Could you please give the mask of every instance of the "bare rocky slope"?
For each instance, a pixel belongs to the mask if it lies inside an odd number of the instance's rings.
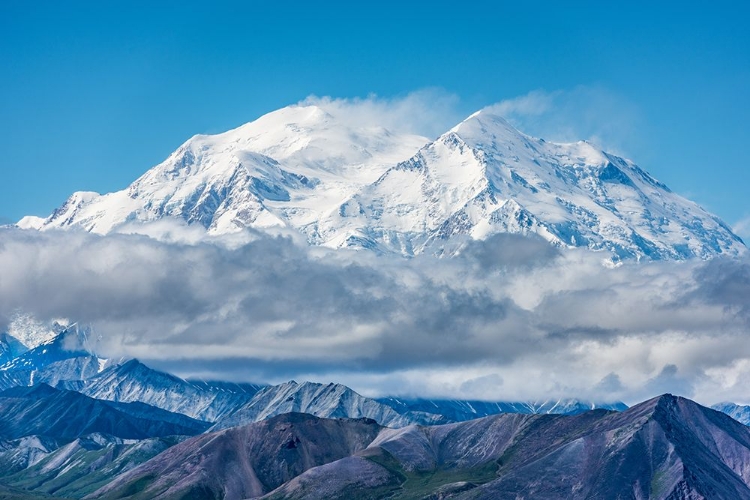
[[[413,425],[397,429],[384,427],[370,419],[322,418],[300,413],[286,413],[255,423],[206,433],[189,438],[178,436],[128,440],[97,432],[62,443],[60,437],[33,436],[0,442],[0,497],[27,498],[154,499],[380,499],[600,499],[604,498],[679,500],[710,499],[750,499],[750,429],[722,413],[673,395],[663,395],[620,412],[598,409],[574,415],[506,413],[458,423],[428,426]]]
[[[595,410],[574,416],[503,414],[460,423],[435,426],[412,426],[400,429],[384,428],[367,419],[324,419],[302,414],[285,414],[257,423],[190,438],[117,477],[87,498],[173,499],[179,498],[270,499],[360,498],[557,499],[561,498],[728,499],[750,498],[750,430],[723,414],[679,397],[663,395],[621,412]]]
[[[507,414],[456,424],[383,431],[365,451],[336,463],[310,470],[263,498],[347,498],[356,492],[358,498],[555,499],[570,498],[593,499],[627,498],[684,500],[691,499],[750,499],[750,430],[723,414],[671,395],[664,395],[619,413],[596,410],[576,416],[536,416]]]

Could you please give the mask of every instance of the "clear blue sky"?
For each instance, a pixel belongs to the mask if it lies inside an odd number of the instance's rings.
[[[712,2],[701,7],[673,2],[631,2],[617,9],[608,2],[590,2],[564,7],[561,2],[236,2],[209,1],[149,2],[59,2],[2,0],[0,10],[0,221],[16,220],[26,214],[47,215],[74,190],[110,191],[121,189],[195,133],[217,133],[309,96],[362,97],[372,93],[391,99],[424,88],[440,88],[461,98],[457,105],[465,114],[486,105],[536,90],[569,92],[581,86],[600,89],[619,103],[611,121],[628,120],[632,129],[622,151],[676,191],[691,197],[732,224],[750,216],[750,162],[746,153],[750,144],[750,2]]]

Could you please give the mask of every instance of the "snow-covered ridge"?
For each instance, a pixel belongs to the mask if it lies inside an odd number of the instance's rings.
[[[27,314],[17,313],[12,317],[6,333],[21,342],[27,349],[32,349],[53,340],[62,332],[70,326],[70,322],[66,319],[59,319],[49,322],[42,322]]]
[[[558,144],[527,136],[490,111],[477,112],[435,140],[391,132],[381,127],[357,127],[317,105],[300,105],[284,108],[223,134],[195,136],[121,192],[105,194],[77,193],[44,221],[26,217],[18,226],[43,229],[80,227],[98,233],[109,233],[128,223],[174,217],[205,228],[207,234],[221,235],[247,228],[289,227],[300,231],[312,245],[361,248],[404,255],[455,252],[466,239],[483,239],[495,233],[537,234],[557,247],[583,247],[610,252],[614,258],[657,259],[707,258],[722,254],[736,255],[746,250],[744,244],[723,222],[694,203],[674,193],[631,161],[606,153],[585,142]]]

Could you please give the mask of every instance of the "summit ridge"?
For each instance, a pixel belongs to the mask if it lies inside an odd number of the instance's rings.
[[[719,218],[671,190],[633,162],[601,150],[586,142],[552,143],[522,133],[490,110],[480,110],[432,141],[424,137],[390,131],[382,127],[365,127],[316,105],[296,105],[277,110],[230,131],[215,135],[196,135],[122,191],[105,194],[76,192],[47,219],[24,218],[18,226],[40,230],[78,228],[105,235],[135,222],[147,222],[170,217],[205,228],[207,236],[229,234],[246,228],[265,229],[279,226],[300,231],[311,245],[361,249],[412,256],[424,252],[448,256],[459,251],[465,242],[499,233],[535,234],[558,248],[582,247],[611,253],[613,259],[677,260],[739,254],[747,250],[739,237]]]

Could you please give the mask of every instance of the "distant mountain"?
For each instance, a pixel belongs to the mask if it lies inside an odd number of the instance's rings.
[[[40,342],[37,346],[29,348],[9,334],[0,335],[0,358],[4,362],[0,366],[0,390],[21,386],[30,386],[40,383],[57,386],[71,385],[94,376],[115,362],[110,360],[100,358],[91,351],[87,330],[74,325],[62,328],[49,339],[46,333],[40,337],[26,335],[27,342],[31,337]]]
[[[13,371],[9,372],[5,371],[0,371],[0,391],[14,387],[31,385],[31,372],[27,371]]]
[[[400,413],[413,412],[422,412],[442,415],[449,422],[459,422],[501,413],[544,414],[558,414],[573,415],[596,409],[605,409],[617,411],[624,411],[628,406],[621,402],[609,403],[594,403],[573,399],[520,402],[499,402],[455,400],[407,399],[391,397],[386,398],[378,398],[377,401],[389,406]]]
[[[0,374],[0,383],[13,387],[0,393],[0,498],[36,498],[47,494],[68,498],[117,498],[138,493],[139,498],[244,498],[261,495],[265,498],[511,498],[615,498],[619,495],[669,500],[750,498],[750,429],[728,416],[682,398],[666,395],[627,409],[620,402],[591,411],[597,405],[573,399],[538,402],[494,402],[385,398],[378,400],[363,397],[344,385],[289,382],[275,386],[185,380],[150,368],[137,361],[105,362],[85,350],[77,351],[69,330],[48,342],[18,354]],[[715,407],[743,421],[749,412],[747,408],[727,403]],[[204,421],[188,417],[186,413],[213,417]],[[190,440],[172,435],[196,435]],[[56,389],[39,381],[55,382]]]
[[[743,424],[750,426],[750,406],[743,405],[739,405],[729,402],[723,402],[711,406],[711,408],[726,414]]]
[[[76,325],[72,325],[63,329],[53,337],[34,347],[27,350],[19,350],[17,355],[11,358],[0,367],[0,371],[33,371],[40,370],[53,363],[79,357],[93,357],[88,345],[87,330]]]
[[[121,404],[97,400],[73,391],[57,390],[43,383],[32,387],[17,387],[0,392],[0,439],[11,440],[29,436],[43,436],[64,441],[70,441],[91,433],[100,433],[126,439],[137,439],[173,435],[192,435],[204,432],[209,424],[140,403]]]
[[[28,350],[26,346],[13,336],[7,333],[0,333],[0,367],[19,356]]]
[[[252,399],[261,386],[252,384],[233,384],[221,382],[214,383],[197,381],[191,382],[169,374],[152,369],[134,359],[120,364],[111,366],[94,376],[79,382],[65,383],[64,387],[74,390],[93,398],[121,402],[139,402],[212,423],[222,416],[237,409]]]
[[[75,344],[68,330],[46,343],[19,354],[0,373],[0,384],[17,385],[0,393],[0,484],[0,495],[51,495],[71,497],[116,498],[136,490],[144,498],[243,498],[260,495],[270,498],[516,498],[520,495],[536,498],[613,498],[623,490],[635,498],[749,498],[750,430],[725,415],[680,398],[665,395],[627,410],[623,404],[602,405],[620,411],[590,410],[594,405],[574,399],[539,402],[493,402],[386,398],[368,399],[342,385],[290,382],[275,386],[189,381],[149,368],[136,360],[117,362],[103,361],[87,351],[65,350]],[[742,409],[725,404],[721,409],[742,418]],[[186,441],[167,435],[199,435]],[[55,383],[58,389],[38,383],[43,380]],[[205,417],[203,422],[186,415]]]
[[[322,417],[371,418],[384,426],[401,427],[413,424],[435,424],[472,419],[501,412],[542,413],[575,413],[596,407],[602,407],[621,410],[626,407],[620,403],[613,405],[596,405],[575,400],[536,403],[528,402],[490,402],[434,400],[406,400],[395,398],[372,399],[363,397],[347,387],[339,384],[298,383],[293,381],[275,386],[218,382],[190,381],[150,368],[136,360],[105,360],[82,350],[66,350],[71,346],[79,345],[82,340],[75,330],[65,330],[52,340],[22,354],[0,367],[0,389],[45,383],[58,388],[76,391],[96,399],[120,402],[138,402],[201,420],[215,423],[215,430],[255,422],[286,412],[303,412]]]
[[[728,226],[693,203],[677,195],[631,162],[599,150],[587,143],[554,144],[522,134],[497,115],[483,110],[473,115],[423,148],[413,157],[391,168],[375,182],[363,188],[319,224],[319,231],[327,241],[335,241],[342,246],[368,247],[407,254],[451,251],[449,241],[463,238],[482,239],[497,233],[537,234],[557,247],[586,247],[596,250],[609,250],[616,258],[657,259],[682,259],[744,252],[744,245]]]
[[[59,448],[62,443],[58,440],[53,438],[41,436],[27,436],[16,439],[0,441],[0,470],[6,475],[23,470],[34,465],[55,450]]]
[[[74,328],[76,324],[71,324],[66,320],[61,319],[49,321],[41,321],[31,315],[18,312],[11,316],[11,321],[5,334],[10,336],[22,344],[26,350],[31,349],[52,340],[65,330],[72,327]]]
[[[382,128],[359,128],[344,118],[317,106],[289,106],[221,135],[194,137],[122,191],[103,195],[86,192],[75,193],[47,219],[27,217],[18,223],[20,227],[40,229],[77,227],[106,234],[135,221],[152,221],[171,216],[206,229],[208,234],[226,234],[245,228],[289,227],[300,231],[312,245],[361,248],[407,256],[425,252],[451,255],[468,239],[483,239],[495,233],[537,234],[557,247],[581,247],[607,251],[616,259],[684,259],[746,252],[744,244],[721,220],[671,190],[630,161],[600,150],[585,142],[558,144],[527,136],[490,111],[477,112],[433,141],[420,137],[395,134]]]
[[[372,399],[363,397],[351,389],[340,384],[321,384],[309,382],[298,383],[294,381],[262,389],[247,403],[217,421],[212,430],[218,430],[259,421],[284,413],[299,412],[327,418],[370,418],[384,426],[401,427],[417,423],[426,424],[440,423],[450,421],[441,415],[407,410],[400,413],[389,406]]]
[[[98,233],[108,233],[129,220],[147,221],[171,216],[202,226],[217,235],[247,227],[289,226],[301,228],[315,222],[324,212],[355,192],[359,187],[373,181],[390,166],[415,153],[428,140],[422,137],[394,134],[382,128],[364,128],[351,125],[316,106],[291,106],[269,114],[229,132],[213,136],[198,135],[191,138],[162,163],[147,172],[125,190],[104,195],[87,192],[74,193],[66,203],[40,224],[42,228],[63,228],[77,226]],[[35,219],[24,219],[22,226],[39,224]]]
[[[94,376],[109,366],[115,366],[116,362],[109,360],[104,360],[94,355],[85,354],[50,363],[39,369],[22,369],[0,370],[0,391],[8,388],[22,386],[30,386],[40,383],[45,383],[51,386],[69,389],[74,389],[82,384],[84,380]]]
[[[596,408],[603,408],[621,411],[628,407],[622,403],[604,404],[593,404],[574,399],[542,402],[492,402],[449,400],[406,400],[392,397],[388,398],[372,399],[364,397],[342,384],[325,384],[291,381],[286,383],[261,389],[249,402],[219,419],[211,430],[217,430],[260,421],[276,415],[291,412],[300,412],[327,418],[370,418],[384,426],[398,428],[416,424],[430,425],[469,420],[505,412],[531,414],[543,413],[576,414]]]

